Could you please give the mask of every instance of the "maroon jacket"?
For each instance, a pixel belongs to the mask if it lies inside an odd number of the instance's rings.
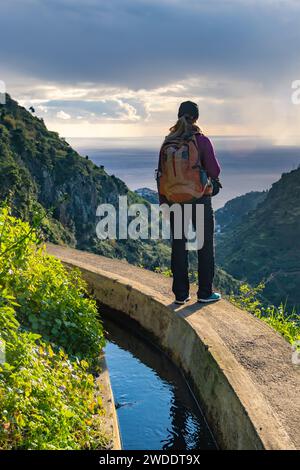
[[[200,152],[203,166],[208,176],[213,178],[217,178],[220,173],[220,166],[215,154],[212,144],[209,138],[202,134],[197,134],[196,136],[198,145]]]

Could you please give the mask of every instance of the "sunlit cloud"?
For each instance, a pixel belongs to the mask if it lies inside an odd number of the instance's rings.
[[[67,113],[66,113],[62,110],[58,112],[57,111],[56,116],[58,119],[67,120],[71,119],[71,116]]]
[[[72,85],[59,84],[31,85],[30,94],[26,88],[20,94],[20,103],[28,108],[34,104],[36,115],[43,118],[48,126],[66,136],[105,136],[105,132],[110,136],[120,136],[164,135],[175,120],[180,102],[189,99],[197,102],[200,110],[199,122],[204,131],[212,135],[254,135],[265,136],[287,141],[297,135],[300,121],[300,107],[292,105],[290,98],[290,89],[280,88],[274,93],[267,93],[261,84],[248,81],[218,80],[207,77],[191,77],[185,80],[170,83],[164,86],[134,90],[127,87],[113,87],[95,83]]]

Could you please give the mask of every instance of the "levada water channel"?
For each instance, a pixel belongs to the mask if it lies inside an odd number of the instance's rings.
[[[132,325],[111,319],[112,315],[106,315],[102,306],[101,311],[107,339],[105,354],[107,363],[118,416],[122,445],[123,450],[172,450],[213,449],[217,447],[214,438],[196,401],[185,379],[169,358]]]

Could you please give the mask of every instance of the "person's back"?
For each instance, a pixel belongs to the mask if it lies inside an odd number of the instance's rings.
[[[178,113],[178,121],[170,130],[169,134],[165,139],[161,148],[158,169],[158,186],[160,203],[166,203],[170,205],[174,203],[180,203],[184,212],[185,204],[191,204],[192,208],[191,215],[191,222],[196,228],[196,219],[197,205],[202,204],[204,208],[204,240],[203,245],[198,251],[198,302],[210,302],[219,300],[221,295],[213,292],[212,287],[214,275],[214,219],[211,198],[213,191],[212,181],[219,179],[220,167],[215,155],[213,147],[210,141],[195,124],[199,116],[198,105],[192,102],[188,101],[181,104]],[[175,225],[174,212],[170,211],[170,218],[172,237],[172,244],[171,267],[173,275],[173,291],[176,303],[183,304],[190,300],[189,289],[187,241],[185,234],[183,218],[182,223],[181,237],[174,236]],[[186,184],[187,178],[191,184]],[[196,154],[193,145],[197,148]]]

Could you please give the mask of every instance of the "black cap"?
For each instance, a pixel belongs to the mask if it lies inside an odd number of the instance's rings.
[[[182,102],[179,108],[178,113],[178,118],[179,118],[186,114],[190,116],[195,119],[198,119],[199,115],[199,111],[198,106],[196,103],[189,101],[184,101],[186,102]]]

